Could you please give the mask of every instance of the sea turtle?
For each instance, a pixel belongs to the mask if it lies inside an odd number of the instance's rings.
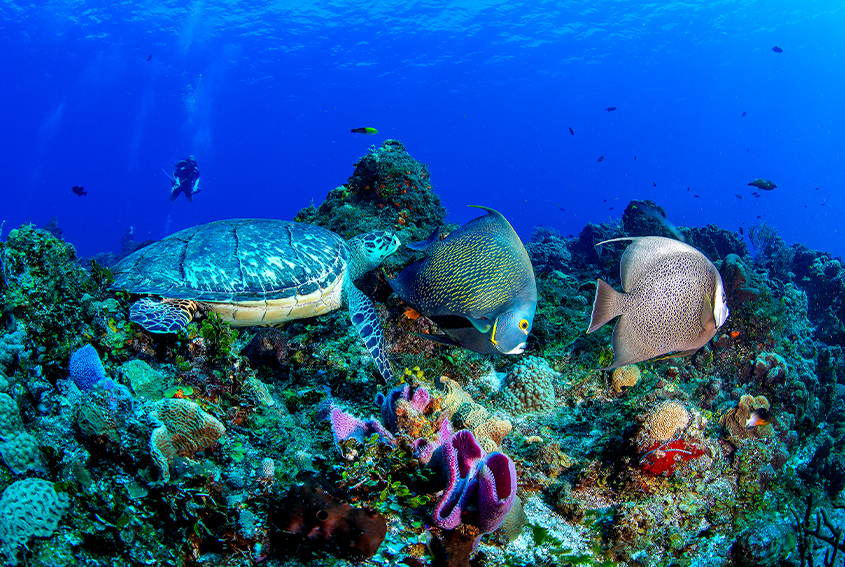
[[[372,301],[353,284],[355,279],[378,266],[399,247],[400,241],[392,232],[378,231],[362,234],[348,241],[322,227],[283,220],[263,219],[232,219],[217,221],[182,230],[132,253],[114,266],[112,290],[124,290],[145,296],[131,306],[129,318],[153,333],[174,333],[185,327],[198,311],[213,311],[233,326],[267,326],[294,319],[316,316],[337,309],[343,302],[349,307],[351,319],[384,378],[390,381],[392,374],[386,358],[381,324]]]

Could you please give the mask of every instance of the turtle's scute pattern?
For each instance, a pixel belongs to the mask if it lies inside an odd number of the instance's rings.
[[[183,230],[136,252],[117,265],[115,287],[130,289],[135,293],[212,302],[240,302],[303,296],[331,286],[345,273],[348,249],[344,240],[336,234],[317,226],[272,219],[240,219],[218,221]]]

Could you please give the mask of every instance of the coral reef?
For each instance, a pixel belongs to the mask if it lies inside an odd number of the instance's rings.
[[[196,402],[183,399],[165,399],[156,402],[149,416],[155,427],[150,438],[150,452],[153,460],[159,469],[163,482],[170,481],[170,465],[177,456],[191,456],[199,451],[213,446],[226,432],[225,427],[213,416],[204,411]]]
[[[624,389],[635,387],[641,377],[641,373],[639,367],[634,364],[620,367],[613,370],[611,377],[611,383],[613,391],[617,394],[621,394]]]
[[[384,517],[376,511],[352,507],[347,503],[342,503],[319,487],[307,482],[292,486],[285,497],[275,504],[272,523],[280,532],[298,535],[301,543],[303,538],[325,542],[337,556],[352,558],[372,558],[386,537],[387,527]],[[278,538],[283,552],[289,552],[288,539]]]
[[[54,565],[328,565],[346,560],[399,565],[611,565],[667,567],[806,564],[842,548],[842,492],[845,488],[845,271],[840,260],[801,245],[788,246],[765,224],[751,230],[752,258],[741,235],[716,227],[672,227],[658,203],[632,200],[620,220],[588,225],[576,238],[538,227],[527,246],[537,277],[539,301],[526,355],[519,357],[488,356],[434,344],[412,333],[432,332],[432,321],[404,309],[378,272],[355,282],[377,298],[392,361],[409,367],[386,385],[373,376],[365,350],[342,313],[237,333],[211,318],[174,335],[151,335],[127,320],[128,294],[107,292],[110,273],[97,262],[78,262],[72,247],[47,231],[23,225],[0,246],[2,316],[0,362],[0,548],[9,564]],[[595,247],[600,240],[648,234],[682,237],[720,266],[731,315],[712,342],[692,356],[648,362],[610,372],[600,370],[612,357],[610,328],[585,336],[597,277],[616,284],[622,247]],[[424,165],[411,158],[400,143],[390,140],[361,157],[347,183],[330,191],[325,202],[296,216],[348,235],[378,228],[393,228],[405,242],[424,239],[446,216]],[[385,269],[396,272],[416,253],[404,248]],[[137,246],[130,231],[123,240],[127,250]]]
[[[500,405],[504,410],[512,414],[517,415],[528,413],[549,413],[555,409],[555,397],[554,382],[559,379],[559,375],[551,368],[545,359],[529,356],[518,363],[508,375],[501,392]]]
[[[69,508],[70,498],[66,493],[54,491],[53,483],[41,479],[32,478],[14,482],[6,488],[0,498],[0,550],[6,557],[10,564],[14,565],[18,564],[18,550],[25,546],[32,537],[51,537],[56,530],[59,521]]]

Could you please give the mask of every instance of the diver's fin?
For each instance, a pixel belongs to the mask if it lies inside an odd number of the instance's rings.
[[[423,251],[430,247],[433,243],[439,242],[440,238],[440,227],[438,226],[431,234],[431,235],[424,240],[418,242],[406,243],[407,247],[413,250]]]
[[[129,319],[145,328],[149,333],[175,333],[185,328],[193,318],[198,308],[196,302],[189,300],[169,299],[157,300],[149,298],[143,298],[130,306]]]

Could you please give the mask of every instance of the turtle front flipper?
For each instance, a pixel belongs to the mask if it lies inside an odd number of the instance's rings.
[[[173,299],[165,299],[157,300],[150,298],[143,298],[130,306],[129,319],[145,328],[150,333],[175,333],[185,328],[194,316],[198,309],[197,303],[189,300]]]
[[[372,357],[380,373],[387,383],[392,383],[393,373],[387,358],[383,329],[374,305],[370,299],[353,284],[349,281],[345,294],[352,322]]]

